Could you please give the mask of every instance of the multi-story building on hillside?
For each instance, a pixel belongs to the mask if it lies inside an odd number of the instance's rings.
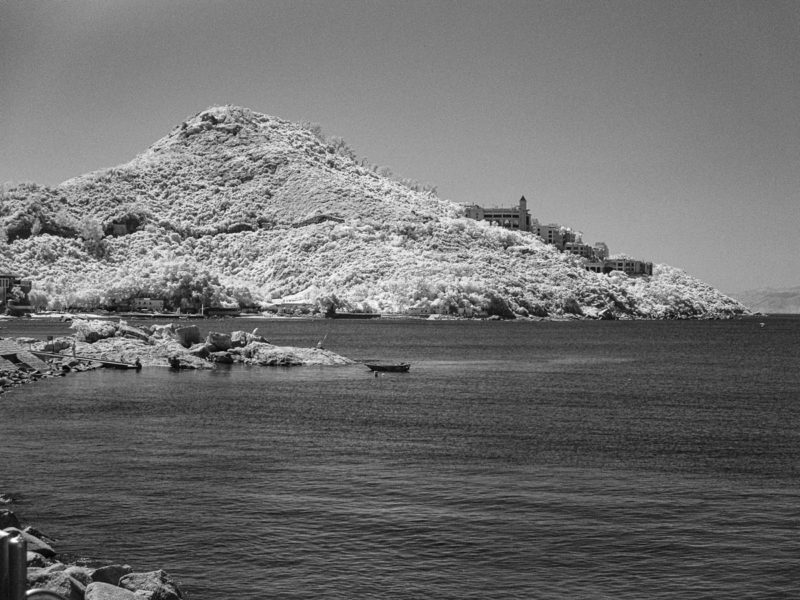
[[[525,231],[529,231],[532,223],[526,200],[523,195],[520,199],[518,206],[514,207],[497,207],[485,208],[475,204],[466,206],[466,217],[477,220],[483,220],[508,229],[515,229]]]
[[[555,223],[543,224],[536,218],[532,218],[528,209],[526,200],[523,195],[516,207],[485,208],[475,204],[465,206],[465,216],[477,220],[483,220],[504,228],[530,232],[536,235],[544,242],[554,246],[563,252],[574,254],[584,259],[584,267],[588,270],[606,274],[616,270],[631,275],[652,275],[653,263],[623,257],[609,258],[609,247],[603,242],[597,242],[593,246],[583,242],[581,233]]]
[[[603,273],[609,273],[612,271],[621,271],[628,275],[652,275],[653,271],[653,263],[638,260],[627,257],[612,257],[603,260]]]

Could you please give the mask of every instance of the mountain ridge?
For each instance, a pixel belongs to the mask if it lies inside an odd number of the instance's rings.
[[[303,293],[322,310],[329,308],[399,312],[421,307],[448,314],[482,311],[507,317],[722,318],[744,314],[745,306],[675,268],[657,264],[652,278],[588,273],[576,257],[562,253],[528,233],[503,229],[465,218],[461,206],[428,192],[411,189],[362,161],[338,138],[325,139],[319,130],[239,107],[221,106],[198,112],[127,163],[72,178],[53,188],[25,184],[4,192],[0,220],[9,243],[0,245],[0,258],[9,269],[31,279],[50,305],[101,304],[137,296],[161,297],[174,305],[264,302]]]

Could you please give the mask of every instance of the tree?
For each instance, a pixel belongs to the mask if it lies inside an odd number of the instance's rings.
[[[31,290],[28,295],[28,300],[29,304],[33,307],[35,311],[41,311],[45,310],[48,304],[49,300],[48,295],[44,292],[40,290]]]
[[[87,252],[96,256],[102,256],[105,249],[104,239],[104,232],[99,222],[94,219],[90,218],[81,223],[79,229],[79,236],[84,242]]]

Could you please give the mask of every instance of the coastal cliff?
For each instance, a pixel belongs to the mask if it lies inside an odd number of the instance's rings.
[[[128,163],[71,179],[51,189],[27,183],[4,192],[0,209],[0,265],[33,281],[32,302],[55,309],[73,306],[90,308],[137,297],[163,298],[170,306],[263,304],[298,295],[321,312],[331,309],[400,313],[415,310],[448,314],[484,314],[502,317],[607,318],[727,318],[747,312],[742,304],[675,268],[656,264],[652,276],[628,277],[618,271],[607,275],[587,272],[577,257],[559,252],[530,233],[508,230],[465,218],[461,207],[409,182],[399,182],[356,156],[339,138],[325,138],[317,127],[292,123],[240,107],[214,107],[196,114]]]

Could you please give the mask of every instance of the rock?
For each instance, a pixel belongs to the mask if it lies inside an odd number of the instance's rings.
[[[43,568],[53,564],[50,560],[37,553],[31,551],[27,551],[27,559],[26,559],[28,568]]]
[[[173,369],[181,370],[186,369],[203,369],[212,368],[214,367],[204,360],[188,353],[176,353],[169,356],[165,357],[167,366]]]
[[[206,359],[213,363],[224,364],[230,364],[234,363],[232,356],[227,352],[221,351],[219,352],[211,352]]]
[[[140,597],[135,593],[129,590],[107,583],[98,581],[92,583],[87,586],[85,596],[85,600],[135,600]]]
[[[212,350],[205,342],[192,345],[188,350],[189,353],[200,358],[206,358]]]
[[[20,525],[19,521],[14,512],[9,510],[0,510],[0,529],[13,528],[19,529]]]
[[[232,346],[232,342],[231,335],[224,333],[210,332],[206,338],[206,343],[215,347],[217,351],[228,351]]]
[[[187,348],[202,341],[199,329],[196,325],[189,325],[191,326],[182,327],[175,329],[174,334],[178,342],[185,348]]]
[[[118,327],[113,323],[101,320],[91,320],[75,319],[70,327],[76,330],[76,338],[80,341],[84,341],[91,344],[101,339],[109,338],[115,336]]]
[[[57,541],[39,530],[31,526],[26,526],[23,530],[24,532],[34,536],[39,539],[49,544],[53,544]]]
[[[352,360],[332,352],[322,349],[312,348],[282,347],[259,342],[252,342],[238,351],[246,364],[268,366],[328,365],[344,365],[353,364]]]
[[[142,573],[132,573],[122,577],[119,583],[120,587],[134,592],[139,591],[148,591],[153,592],[152,600],[182,600],[182,594],[177,585],[170,577],[167,573],[162,570]]]
[[[174,338],[177,327],[173,324],[163,325],[159,325],[155,324],[145,329],[149,333],[151,337],[160,338]]]
[[[81,584],[84,588],[93,582],[91,575],[92,573],[92,569],[86,567],[75,565],[71,565],[66,568],[65,572],[68,574]]]
[[[56,554],[52,547],[45,542],[30,534],[13,527],[8,527],[4,530],[10,533],[19,533],[26,542],[28,550],[39,554],[47,558],[52,558]]]
[[[73,342],[72,338],[61,337],[45,343],[41,349],[45,352],[58,353],[66,349],[71,348]]]
[[[120,323],[117,330],[117,335],[141,340],[147,342],[149,341],[149,336],[146,332],[141,329],[124,324]]]
[[[92,581],[97,582],[110,584],[116,587],[122,577],[133,572],[133,569],[128,565],[122,565],[114,564],[99,568],[91,572],[90,574]]]
[[[63,570],[47,572],[47,569],[43,569],[38,573],[29,569],[27,579],[27,586],[30,588],[39,588],[53,591],[61,595],[68,600],[83,600],[85,587],[67,572]]]
[[[256,334],[257,329],[252,333],[241,331],[236,331],[231,334],[231,339],[232,347],[243,347],[252,342],[270,343],[263,336]]]

